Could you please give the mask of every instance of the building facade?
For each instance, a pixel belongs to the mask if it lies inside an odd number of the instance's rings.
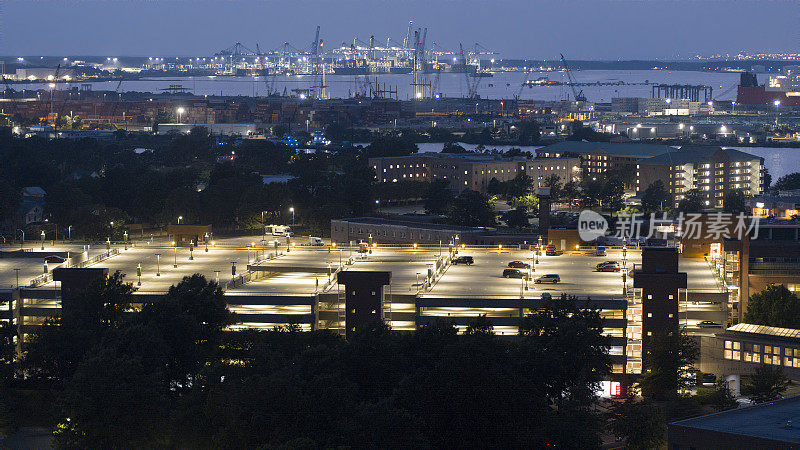
[[[717,147],[691,147],[685,146],[678,150],[674,149],[659,156],[643,159],[637,162],[636,179],[637,194],[641,195],[649,186],[657,181],[661,181],[664,187],[671,196],[675,207],[688,191],[695,189],[700,191],[706,208],[722,208],[725,194],[732,190],[741,190],[747,196],[759,195],[763,191],[764,169],[763,158],[736,150]]]
[[[377,181],[381,183],[394,183],[404,181],[412,181],[431,182],[437,180],[448,180],[450,189],[457,191],[469,189],[485,193],[490,181],[494,178],[501,182],[513,180],[519,173],[525,173],[533,179],[535,186],[541,186],[546,178],[554,174],[558,176],[561,183],[580,180],[581,173],[579,158],[503,158],[499,156],[474,154],[462,155],[435,153],[421,153],[400,157],[381,157],[369,159],[369,166],[374,170]]]

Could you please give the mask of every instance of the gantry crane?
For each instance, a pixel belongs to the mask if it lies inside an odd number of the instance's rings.
[[[568,82],[573,93],[574,98],[576,102],[584,102],[587,100],[582,90],[578,91],[575,86],[575,83],[572,77],[569,67],[568,67],[563,54],[560,54],[560,58],[563,66],[568,78]]]

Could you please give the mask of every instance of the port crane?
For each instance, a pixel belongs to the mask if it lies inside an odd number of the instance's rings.
[[[567,75],[569,84],[576,102],[584,102],[587,100],[582,90],[579,91],[576,89],[574,80],[573,80],[571,72],[566,62],[564,55],[560,53],[560,58],[565,71]]]
[[[478,88],[480,82],[480,78],[477,73],[470,73],[469,71],[465,71],[466,82],[467,90],[467,98],[472,99],[477,98],[477,94]],[[468,61],[465,55],[462,44],[459,42],[459,48],[461,57],[465,67],[468,65]]]

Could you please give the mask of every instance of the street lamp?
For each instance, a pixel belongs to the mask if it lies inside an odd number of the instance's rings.
[[[204,238],[205,248],[205,252],[208,252],[208,241],[209,237],[208,233],[205,233]]]
[[[137,267],[137,278],[138,276],[137,286],[141,286],[141,281],[142,267],[140,262]]]
[[[161,254],[160,253],[156,253],[155,255],[157,259],[157,272],[156,276],[160,277],[160,258]]]
[[[126,229],[124,232],[123,238],[124,236],[124,249],[127,250],[128,250],[128,233]]]
[[[41,250],[45,250],[44,249],[45,231],[43,229],[41,232]]]
[[[172,244],[174,251],[174,268],[176,268],[178,267],[177,262],[177,244],[174,240],[172,243]]]
[[[178,216],[177,224],[181,224],[181,222],[183,219],[183,217],[182,216]]]
[[[19,229],[17,230],[21,232],[21,238],[20,247],[22,250],[24,243],[24,230]]]
[[[290,207],[289,209],[292,214],[292,226],[296,225],[295,224],[295,211],[294,207]]]
[[[542,238],[541,234],[538,238],[538,246],[536,252],[536,262],[538,265],[539,259],[540,254],[541,256]]]
[[[177,117],[177,123],[181,123],[181,117],[183,113],[184,115],[185,110],[183,107],[179,107],[176,109]]]
[[[773,103],[776,109],[776,114],[775,125],[776,129],[778,125],[779,109],[781,103],[780,100],[775,99]]]
[[[194,241],[192,240],[191,239],[189,247],[190,253],[189,259],[190,261],[193,260],[193,253]]]
[[[71,231],[72,225],[69,225],[68,228],[68,240],[71,241]]]

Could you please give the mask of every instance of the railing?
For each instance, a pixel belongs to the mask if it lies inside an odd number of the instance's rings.
[[[72,258],[68,258],[60,267],[65,268],[81,268],[93,265],[119,254],[119,249],[113,249],[74,264],[72,262]],[[44,273],[30,280],[29,287],[37,287],[52,281],[52,270],[50,270],[46,273]]]

